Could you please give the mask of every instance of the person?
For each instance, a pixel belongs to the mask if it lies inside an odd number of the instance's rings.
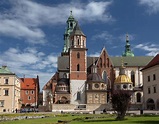
[[[106,113],[107,112],[106,107],[103,111],[103,113]]]
[[[17,114],[17,107],[15,110]]]

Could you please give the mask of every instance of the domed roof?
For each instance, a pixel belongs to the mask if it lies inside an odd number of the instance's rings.
[[[88,81],[100,82],[104,82],[104,81],[98,73],[92,73],[88,75],[87,80]]]
[[[65,78],[61,78],[58,82],[57,85],[69,85],[69,80]]]
[[[122,75],[120,75],[116,78],[114,83],[132,83],[131,79],[126,75],[124,74]]]

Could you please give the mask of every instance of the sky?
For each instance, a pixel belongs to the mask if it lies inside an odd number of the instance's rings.
[[[87,52],[88,56],[99,56],[101,51],[104,46],[110,56],[121,56],[124,51],[125,47],[125,38],[128,33],[131,46],[131,49],[136,56],[155,56],[159,51],[159,7],[159,0],[0,0],[0,65],[7,65],[10,70],[15,73],[20,78],[24,77],[35,78],[39,74],[40,81],[40,85],[41,89],[53,75],[57,70],[57,57],[61,54],[64,44],[63,35],[65,31],[66,27],[66,22],[70,14],[71,9],[75,19],[78,20],[81,29],[87,37],[87,46],[88,50]]]

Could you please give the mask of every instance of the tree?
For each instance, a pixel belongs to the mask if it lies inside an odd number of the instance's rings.
[[[115,111],[117,111],[117,118],[115,119],[120,120],[124,120],[125,115],[127,110],[128,109],[131,98],[131,92],[129,91],[124,90],[120,90],[118,91],[114,91],[116,92],[112,94],[112,106]]]

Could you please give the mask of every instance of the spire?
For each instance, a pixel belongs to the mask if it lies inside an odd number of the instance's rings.
[[[70,15],[72,15],[72,9],[70,12]]]
[[[129,37],[127,33],[126,35],[126,39],[125,52],[121,55],[124,56],[129,56],[134,57],[134,55],[132,51],[131,50],[129,42]]]
[[[78,21],[76,21],[76,26],[75,26],[73,31],[71,35],[81,35],[85,36],[81,29],[80,28],[79,23],[78,25]]]
[[[76,20],[74,18],[72,14],[72,9],[70,12],[70,15],[67,20],[67,28],[65,29],[64,38],[64,45],[63,50],[61,54],[62,55],[68,55],[68,53],[70,46],[70,35],[72,32],[76,24]]]
[[[123,57],[121,57],[121,65],[119,75],[124,75],[125,74],[125,70]]]
[[[93,56],[93,66],[91,68],[91,73],[97,73],[97,67],[95,63],[95,58]]]

